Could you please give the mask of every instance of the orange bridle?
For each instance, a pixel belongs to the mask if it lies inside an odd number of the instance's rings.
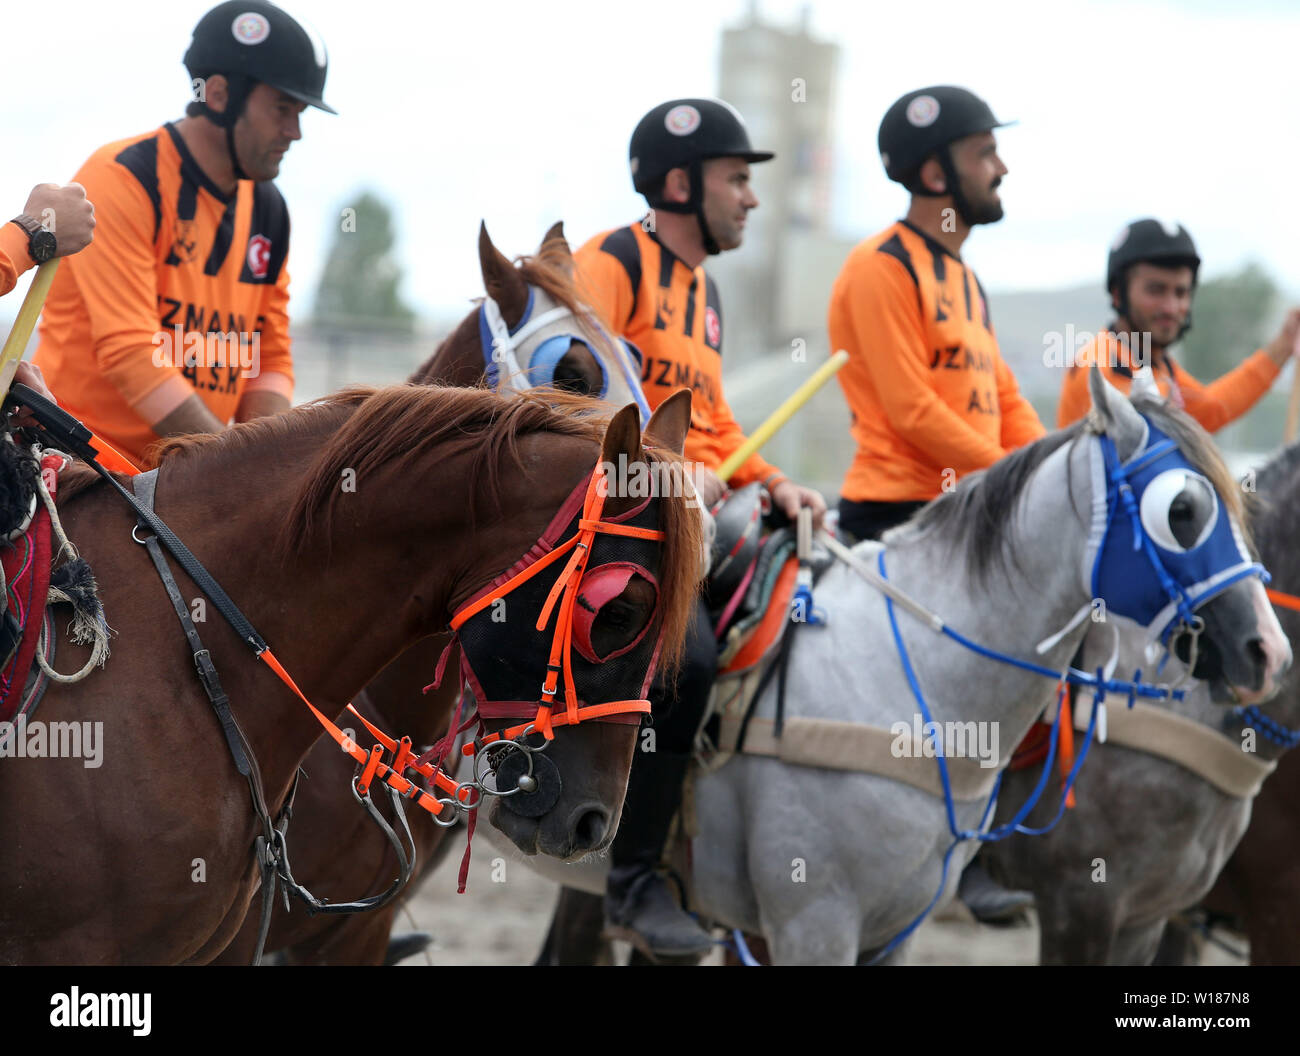
[[[651,705],[649,699],[627,699],[580,707],[571,664],[574,607],[596,532],[652,540],[664,540],[665,532],[606,522],[601,517],[609,486],[602,463],[598,463],[587,488],[577,533],[543,557],[502,584],[501,589],[487,593],[455,612],[450,626],[457,631],[469,618],[496,602],[572,550],[569,559],[551,589],[534,628],[543,632],[559,606],[545,678],[540,693],[536,719],[481,738],[479,746],[501,740],[510,740],[526,732],[540,732],[547,741],[554,739],[554,726],[573,726],[583,721],[621,714],[650,713]],[[564,711],[557,715],[552,714],[561,673],[564,680]],[[465,755],[474,755],[478,749],[471,743],[462,749]]]
[[[648,699],[622,700],[580,707],[571,667],[573,610],[596,532],[662,541],[666,536],[665,532],[611,523],[600,519],[609,487],[602,463],[598,463],[589,482],[576,534],[495,590],[455,612],[450,626],[457,631],[468,619],[571,551],[568,561],[552,588],[537,623],[537,630],[544,630],[558,602],[558,617],[535,720],[481,738],[478,744],[465,744],[463,754],[472,756],[486,744],[514,738],[529,732],[541,732],[547,741],[554,739],[553,728],[617,714],[650,713],[651,705]],[[475,782],[457,782],[426,756],[416,757],[409,737],[395,740],[367,720],[349,703],[347,708],[379,742],[367,752],[308,700],[268,647],[259,656],[310,710],[331,738],[362,767],[355,783],[357,792],[363,796],[376,779],[437,817],[442,815],[445,806],[473,809],[478,806],[484,789]],[[450,799],[431,796],[402,774],[409,769],[451,795]],[[551,716],[560,673],[564,675],[564,712]],[[383,761],[384,752],[392,753],[388,762]]]

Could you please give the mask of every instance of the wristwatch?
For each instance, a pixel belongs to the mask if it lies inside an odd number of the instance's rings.
[[[54,234],[29,215],[22,214],[12,220],[28,234],[28,253],[38,266],[45,263],[54,257],[57,251],[57,241]]]

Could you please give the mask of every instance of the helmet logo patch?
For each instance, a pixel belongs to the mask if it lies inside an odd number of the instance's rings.
[[[269,22],[262,14],[254,12],[247,12],[237,16],[232,23],[232,34],[239,43],[246,45],[254,45],[259,44],[266,40],[270,32]]]
[[[701,125],[701,115],[695,107],[688,104],[682,104],[671,109],[665,116],[665,126],[668,132],[677,136],[685,136],[691,134]]]
[[[922,128],[930,126],[939,117],[940,105],[934,97],[929,95],[920,95],[913,99],[906,108],[906,117],[909,123],[915,127]]]

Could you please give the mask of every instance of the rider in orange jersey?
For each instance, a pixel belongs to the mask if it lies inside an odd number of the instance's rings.
[[[288,328],[288,211],[273,183],[285,152],[301,135],[298,116],[308,105],[332,112],[321,98],[328,68],[324,49],[314,35],[279,8],[262,0],[230,0],[209,11],[199,22],[184,60],[197,94],[181,120],[100,148],[76,176],[97,206],[99,227],[94,244],[58,271],[45,307],[36,358],[66,408],[121,451],[140,463],[160,436],[219,431],[228,424],[286,410],[291,402],[293,374]]]
[[[973,227],[1000,221],[1004,210],[997,189],[1007,171],[998,154],[993,130],[1002,126],[985,102],[962,87],[934,86],[906,93],[888,109],[879,127],[878,144],[887,175],[912,193],[906,217],[855,247],[832,288],[829,312],[830,348],[848,350],[851,359],[837,376],[850,408],[857,451],[841,490],[839,527],[858,539],[878,538],[970,472],[986,468],[1009,451],[1045,435],[1043,426],[1000,354],[987,299],[981,283],[959,253]],[[964,872],[959,896],[979,919],[994,922],[1017,916],[1033,899],[1027,892],[1007,892],[993,883],[976,858]]]
[[[1197,380],[1176,361],[1168,349],[1191,328],[1191,306],[1201,261],[1190,235],[1183,226],[1146,217],[1127,224],[1115,238],[1108,256],[1106,284],[1117,318],[1077,352],[1063,382],[1056,423],[1061,428],[1083,417],[1090,408],[1087,377],[1090,366],[1097,363],[1110,383],[1128,393],[1135,368],[1149,366],[1160,394],[1197,420],[1207,431],[1214,432],[1246,412],[1266,393],[1293,352],[1300,321],[1300,309],[1291,309],[1275,339],[1226,374],[1206,385]]]
[[[702,500],[711,506],[725,491],[715,470],[746,440],[724,397],[722,377],[722,310],[715,284],[702,267],[705,257],[741,246],[747,213],[759,204],[749,184],[749,165],[771,159],[772,153],[754,150],[740,115],[726,103],[708,99],[676,99],[657,106],[642,118],[633,134],[629,154],[634,187],[653,208],[646,220],[596,235],[575,253],[582,295],[614,331],[639,347],[643,356],[642,384],[651,409],[683,386],[692,388],[692,420],[685,447]],[[672,686],[659,679],[651,690],[656,739],[653,750],[636,752],[620,827],[611,848],[611,867],[605,907],[606,935],[631,942],[651,957],[695,955],[710,949],[710,936],[679,907],[658,867],[671,822],[681,801],[681,786],[716,672],[717,649],[708,609],[700,600],[680,674]],[[731,483],[763,482],[776,505],[792,517],[808,505],[819,522],[826,506],[818,492],[799,486],[755,453],[732,475]]]

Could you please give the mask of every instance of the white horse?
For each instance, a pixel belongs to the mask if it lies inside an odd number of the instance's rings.
[[[1106,442],[1123,463],[1150,458],[1148,421],[1168,437],[1194,471],[1213,484],[1213,500],[1192,504],[1190,523],[1171,524],[1168,482],[1143,484],[1141,522],[1148,532],[1207,534],[1221,515],[1230,526],[1241,505],[1229,474],[1205,433],[1185,416],[1140,400],[1136,407],[1093,372],[1094,412],[1087,423],[1049,436],[971,477],[879,543],[857,545],[853,556],[874,567],[883,548],[888,580],[982,646],[1063,672],[1085,636],[1094,595],[1088,572],[1097,553],[1108,559]],[[694,782],[699,835],[692,845],[695,906],[708,921],[764,936],[775,963],[855,964],[880,952],[935,900],[951,898],[962,868],[980,846],[975,839],[958,844],[941,885],[945,855],[954,842],[944,798],[889,777],[807,766],[744,753]],[[816,602],[830,614],[827,626],[800,629],[790,651],[786,715],[889,729],[911,722],[919,709],[900,657],[883,594],[843,564],[835,564],[816,587]],[[996,749],[988,773],[1006,766],[1011,752],[1055,695],[1052,679],[979,655],[895,606],[896,626],[934,723],[975,726]],[[1290,663],[1289,647],[1255,577],[1246,575],[1195,601],[1203,628],[1198,676],[1233,688],[1243,701],[1266,697]],[[952,803],[953,820],[960,831],[981,829],[986,803],[972,798]],[[544,873],[572,886],[601,891],[600,869],[543,868]],[[1177,581],[1184,591],[1226,572],[1242,577],[1240,548],[1215,567]],[[1103,568],[1103,583],[1119,578],[1121,595],[1142,566]],[[775,714],[775,687],[766,689],[755,712],[759,721]],[[1041,656],[1033,646],[1058,627],[1064,629]],[[906,958],[905,940],[884,959],[896,963]],[[1157,608],[1148,622],[1169,625],[1170,612]],[[1123,529],[1136,522],[1125,507],[1115,520]],[[915,758],[914,765],[934,771],[935,759]]]

